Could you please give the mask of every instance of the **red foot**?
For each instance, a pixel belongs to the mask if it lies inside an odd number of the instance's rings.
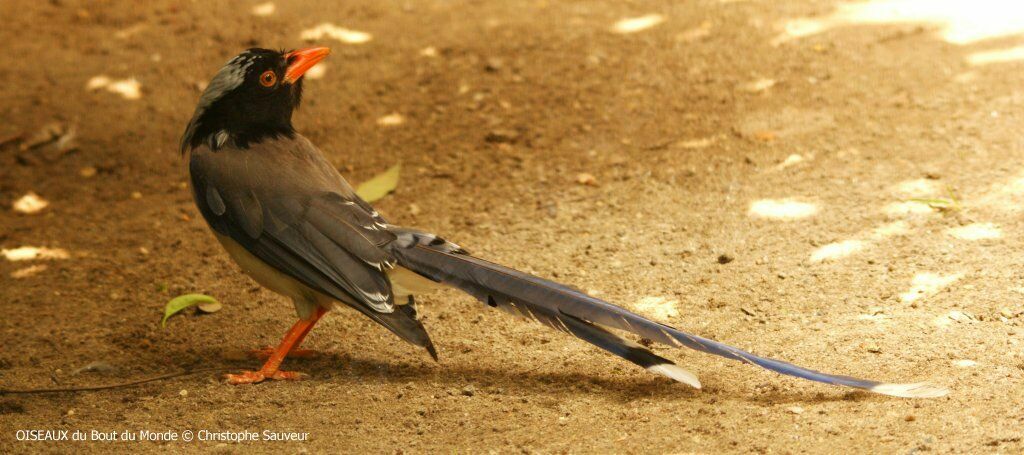
[[[300,349],[296,348],[288,353],[288,357],[303,358],[311,358],[320,355],[320,352],[314,350]],[[250,350],[249,354],[256,358],[266,360],[271,356],[275,349],[273,346],[267,346],[262,348]]]
[[[300,380],[306,376],[304,373],[291,371],[283,371],[279,370],[268,376],[263,371],[244,371],[238,374],[227,374],[224,376],[228,383],[232,385],[253,384],[261,382],[268,379],[273,380]]]

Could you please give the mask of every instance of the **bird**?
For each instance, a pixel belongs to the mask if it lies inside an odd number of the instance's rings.
[[[280,368],[287,354],[300,352],[299,345],[322,316],[329,311],[349,306],[410,344],[423,348],[437,362],[438,352],[417,313],[416,297],[446,286],[462,290],[488,306],[569,334],[654,373],[699,389],[702,383],[694,373],[646,347],[653,341],[671,347],[684,347],[742,362],[782,374],[828,384],[845,386],[897,397],[928,398],[947,395],[948,389],[928,382],[888,383],[825,373],[765,357],[663,324],[565,285],[476,257],[459,245],[427,231],[392,224],[364,201],[311,141],[296,131],[291,120],[302,99],[304,74],[330,54],[329,47],[312,47],[291,51],[251,48],[230,59],[213,77],[201,95],[179,143],[193,197],[198,210],[232,260],[258,284],[293,301],[298,319],[276,347],[264,349],[267,359],[260,369],[224,375],[228,383],[238,385],[267,381],[301,379],[305,374]],[[638,343],[613,331],[625,332],[641,339]]]

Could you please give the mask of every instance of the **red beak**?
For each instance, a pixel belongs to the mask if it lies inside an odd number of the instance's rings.
[[[285,54],[286,61],[289,62],[284,77],[285,82],[294,84],[307,71],[330,54],[330,49],[326,47],[314,47],[294,51]]]

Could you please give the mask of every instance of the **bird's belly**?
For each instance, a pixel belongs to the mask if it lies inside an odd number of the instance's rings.
[[[249,252],[242,246],[229,237],[214,233],[218,240],[236,263],[240,266],[243,271],[264,287],[274,292],[293,299],[297,302],[314,302],[317,298],[316,293],[298,281],[276,270],[259,259]]]

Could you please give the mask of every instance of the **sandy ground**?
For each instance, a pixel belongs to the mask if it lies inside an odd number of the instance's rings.
[[[524,2],[277,1],[270,15],[252,14],[256,2],[7,1],[0,2],[4,67],[0,77],[0,169],[0,248],[59,247],[67,259],[0,260],[0,389],[119,383],[194,367],[254,368],[245,350],[276,342],[295,317],[291,305],[240,274],[207,231],[185,186],[176,145],[204,82],[232,55],[252,45],[281,48],[303,47],[302,32],[324,22],[368,34],[320,38],[335,50],[319,80],[310,80],[295,122],[354,183],[403,162],[401,186],[376,206],[392,221],[437,231],[484,257],[573,285],[687,330],[814,368],[893,381],[929,380],[952,389],[948,397],[930,400],[896,399],[791,379],[704,354],[657,348],[699,374],[706,387],[699,392],[645,372],[572,338],[503,315],[451,290],[421,299],[425,322],[441,352],[440,364],[350,311],[328,316],[306,343],[328,354],[287,364],[311,375],[307,381],[231,388],[213,371],[124,389],[70,394],[0,396],[0,452],[219,450],[225,452],[700,452],[972,452],[1024,452],[1024,326],[1024,286],[1021,282],[1024,176],[1022,67],[1011,49],[1021,28],[999,12],[970,23],[990,2],[980,1],[946,16],[910,11],[928,21],[890,23],[828,1]],[[15,437],[20,429],[127,431],[292,431],[307,434],[303,442],[24,442]],[[160,328],[161,309],[170,298],[189,291],[215,295],[226,307],[210,316],[187,311]],[[54,121],[76,132],[70,152],[50,143],[22,151],[32,135]],[[50,204],[34,216],[17,213],[10,207],[31,190]]]

